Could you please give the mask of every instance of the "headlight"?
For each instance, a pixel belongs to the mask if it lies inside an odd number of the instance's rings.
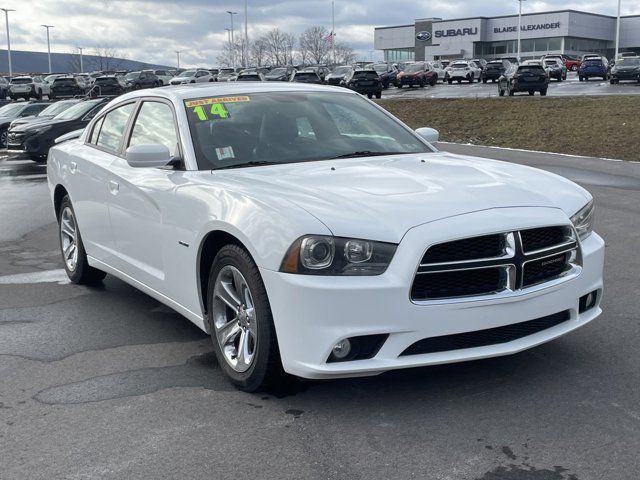
[[[593,231],[593,220],[595,208],[592,199],[591,201],[571,217],[571,221],[575,228],[580,239],[583,240],[587,238]]]
[[[286,254],[280,269],[281,272],[313,275],[350,276],[380,275],[385,272],[391,261],[397,247],[395,244],[358,239],[315,235],[303,236],[295,241]]]

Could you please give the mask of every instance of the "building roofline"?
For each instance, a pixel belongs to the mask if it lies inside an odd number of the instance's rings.
[[[374,30],[378,30],[396,28],[411,27],[415,27],[415,22],[414,24],[398,25],[392,26],[374,27]]]

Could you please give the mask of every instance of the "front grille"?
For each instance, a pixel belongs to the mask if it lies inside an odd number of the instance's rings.
[[[557,279],[580,266],[581,259],[578,242],[573,229],[569,226],[549,226],[510,232],[490,234],[432,245],[424,254],[413,282],[410,295],[412,301],[425,301],[473,296],[488,295],[508,291],[515,291]]]
[[[524,230],[520,232],[521,235],[523,251],[527,253],[533,251],[547,248],[567,242],[568,231],[567,227],[559,226],[555,226],[553,227],[546,227]]]
[[[422,260],[421,264],[453,262],[476,259],[489,258],[502,256],[505,252],[506,244],[505,235],[501,234],[496,234],[477,237],[469,238],[435,245],[428,249]]]
[[[402,352],[400,356],[415,355],[449,351],[480,347],[507,343],[545,330],[563,323],[571,319],[569,310],[527,321],[488,329],[442,336],[426,338],[415,342]]]
[[[566,252],[561,254],[532,261],[525,264],[523,270],[523,287],[534,285],[543,282],[549,278],[554,278],[562,274],[568,267],[568,261],[570,258],[570,253]]]
[[[445,272],[417,276],[413,284],[411,295],[414,300],[426,300],[487,294],[504,290],[507,285],[507,274],[504,268],[493,267],[489,268]]]

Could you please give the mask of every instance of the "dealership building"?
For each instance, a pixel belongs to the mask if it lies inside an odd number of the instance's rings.
[[[440,18],[416,19],[413,24],[375,28],[374,49],[383,51],[385,60],[392,62],[411,60],[425,60],[480,57],[490,58],[517,54],[518,15],[494,17],[479,17],[444,20]],[[521,24],[521,59],[536,58],[548,53],[561,53],[577,56],[587,53],[601,53],[609,57],[614,55],[616,31],[616,17],[571,10],[563,10],[541,13],[523,14]],[[633,51],[640,53],[640,15],[620,17],[620,52]]]

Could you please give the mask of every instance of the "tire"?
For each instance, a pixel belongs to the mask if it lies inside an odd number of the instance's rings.
[[[431,87],[434,87],[437,83],[437,76],[433,76],[435,77],[432,77],[429,83]]]
[[[541,96],[546,96],[547,94],[547,89],[543,89],[545,90],[541,90],[540,93]]]
[[[80,284],[93,284],[98,283],[104,279],[106,273],[89,265],[77,223],[75,213],[69,197],[65,196],[61,203],[58,216],[58,229],[61,253],[64,267],[69,278],[73,283]]]
[[[141,89],[141,85],[139,83],[135,83],[133,88],[134,90],[138,90]]]
[[[418,85],[420,89],[425,87],[425,80],[423,79],[421,79]]]
[[[533,96],[535,93],[535,91],[531,90],[528,91],[529,96]]]
[[[487,78],[483,78],[482,81],[482,83],[486,84],[487,82]]]
[[[579,76],[579,81],[582,82],[583,81],[583,77],[581,76]]]
[[[463,79],[457,79],[457,83],[460,84],[461,84],[462,80]]]
[[[557,80],[558,82],[562,82],[563,80],[562,76],[558,77]]]
[[[226,245],[220,249],[213,262],[210,270],[207,297],[210,329],[215,354],[222,369],[233,384],[242,391],[253,392],[268,384],[273,385],[278,384],[288,377],[282,367],[274,324],[266,290],[257,267],[248,253],[238,245]],[[247,346],[245,361],[237,359],[242,338]],[[224,332],[228,332],[225,341]],[[223,350],[221,344],[227,347]],[[238,305],[233,308],[230,304]],[[229,332],[231,328],[235,333]]]
[[[38,90],[36,95],[36,99],[38,100],[42,100],[43,97],[42,90]]]
[[[378,92],[375,94],[375,98],[377,99],[381,99],[382,97],[382,92],[380,92],[382,91]]]
[[[614,79],[612,79],[614,78],[610,79],[610,84],[613,85],[616,83]]]
[[[451,85],[453,81],[452,79],[448,79],[447,81],[449,85]]]
[[[507,91],[509,96],[514,96],[515,92],[510,88],[508,86]]]
[[[40,155],[34,154],[30,154],[28,155],[31,160],[39,164],[46,164],[47,160],[47,155]]]
[[[8,136],[8,130],[7,128],[0,130],[0,148],[7,148]]]
[[[500,97],[503,97],[505,93],[505,91],[503,89],[499,88],[498,93]]]

